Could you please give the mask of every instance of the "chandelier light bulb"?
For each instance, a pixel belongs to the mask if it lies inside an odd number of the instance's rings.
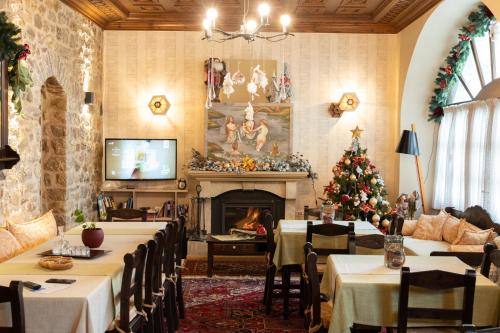
[[[210,24],[211,26],[210,20],[207,18],[206,17],[203,21],[203,26],[204,30],[207,30],[207,32],[210,28]]]
[[[291,17],[289,15],[285,14],[283,15],[281,15],[280,20],[281,25],[284,27],[288,27],[290,25],[291,21]]]
[[[213,8],[209,8],[206,13],[206,17],[211,21],[215,21],[218,15],[218,13],[216,9],[212,7]]]
[[[246,22],[246,31],[247,33],[251,33],[255,32],[255,31],[257,27],[257,22],[255,20],[251,19]]]
[[[262,16],[268,16],[270,13],[270,6],[266,3],[261,3],[258,7],[258,13]]]

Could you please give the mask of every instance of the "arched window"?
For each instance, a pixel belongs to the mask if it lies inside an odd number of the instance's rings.
[[[431,102],[431,119],[440,121],[439,133],[437,147],[433,202],[433,207],[437,209],[452,206],[458,209],[464,209],[473,205],[480,205],[489,211],[495,221],[500,221],[500,173],[498,169],[500,162],[500,26],[485,6],[481,6],[479,10],[469,16],[469,23],[460,30],[459,43],[452,49],[444,67],[440,69],[436,82],[438,86]],[[443,103],[441,114],[435,112],[433,117],[433,111],[439,111],[436,101]],[[457,55],[457,50],[462,53]]]

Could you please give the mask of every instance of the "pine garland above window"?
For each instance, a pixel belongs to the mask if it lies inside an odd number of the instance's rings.
[[[458,78],[462,73],[465,64],[471,51],[471,38],[480,37],[489,31],[490,27],[496,20],[491,11],[484,5],[480,5],[478,10],[471,13],[468,17],[468,23],[460,29],[458,36],[459,41],[451,50],[447,58],[444,66],[440,68],[435,83],[437,84],[429,105],[429,121],[440,122],[444,114],[443,109],[447,105],[450,95],[453,90]]]

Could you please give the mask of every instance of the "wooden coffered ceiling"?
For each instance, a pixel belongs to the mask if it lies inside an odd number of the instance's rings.
[[[397,33],[442,0],[267,0],[271,7],[271,20],[274,24],[268,30],[273,31],[279,30],[278,21],[281,13],[289,13],[292,17],[291,32],[330,32],[353,33]],[[60,1],[86,16],[104,29],[111,30],[166,30],[197,31],[201,30],[201,23],[207,8],[213,6],[219,10],[218,26],[228,31],[238,30],[242,17],[244,0],[64,0]],[[257,17],[257,6],[262,0],[250,0],[250,15]]]

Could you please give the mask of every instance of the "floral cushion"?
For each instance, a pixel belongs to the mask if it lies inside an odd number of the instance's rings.
[[[403,236],[412,236],[416,229],[418,220],[405,220],[402,228],[402,232]]]
[[[40,217],[31,221],[22,223],[12,224],[8,223],[8,229],[19,242],[23,249],[28,249],[36,246],[56,236],[57,236],[57,225],[51,210]]]
[[[20,252],[22,248],[20,244],[14,236],[7,230],[3,228],[0,228],[0,263],[13,257]]]
[[[443,240],[444,240],[451,244],[455,241],[458,235],[459,228],[460,224],[460,219],[450,215],[448,215],[448,217],[445,222],[443,226]]]
[[[460,219],[460,223],[458,229],[457,238],[453,241],[453,245],[459,244],[460,241],[464,232],[468,231],[469,232],[478,232],[483,231],[482,229],[468,222],[464,219]],[[490,236],[491,231],[489,231],[488,236]]]
[[[422,214],[419,218],[417,222],[417,226],[415,231],[412,236],[416,239],[442,241],[443,226],[445,222],[448,217],[448,214],[442,211],[437,215],[426,215]]]
[[[465,230],[457,240],[456,244],[459,245],[483,245],[491,238],[491,234],[493,231],[493,229],[486,229],[488,230],[475,231],[471,231]]]

